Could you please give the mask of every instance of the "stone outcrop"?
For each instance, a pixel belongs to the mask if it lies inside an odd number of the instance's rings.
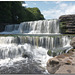
[[[60,32],[63,33],[67,33],[74,34],[75,32],[75,14],[73,15],[64,15],[59,17],[60,21]]]
[[[75,50],[75,37],[71,40],[70,44]]]
[[[67,53],[59,55],[53,58],[48,60],[47,64],[47,68],[48,72],[52,74],[56,73],[60,74],[58,73],[75,73],[75,50],[74,48],[74,52],[71,52],[70,50],[70,52],[66,54]]]
[[[62,73],[73,74],[74,73],[75,75],[75,36],[71,41],[70,43],[72,47],[73,45],[73,49],[69,50],[68,53],[66,53],[56,56],[55,57],[48,60],[47,65],[47,69],[49,73],[54,74],[54,73],[57,74],[64,74]]]

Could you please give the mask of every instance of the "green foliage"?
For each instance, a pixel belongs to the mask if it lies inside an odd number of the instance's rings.
[[[60,28],[60,31],[61,33],[65,33],[66,31],[66,22],[60,22],[60,26],[59,24]]]
[[[36,20],[43,20],[44,18],[39,9],[35,7],[36,8],[27,8],[27,10],[31,12],[31,14],[32,12]]]
[[[44,18],[39,9],[37,8],[27,8],[22,6],[22,3],[26,3],[22,1],[4,1],[6,2],[0,1],[0,23],[19,23],[25,21],[30,21],[39,20],[43,20]]]
[[[12,22],[12,18],[11,15],[12,17],[11,10],[11,6],[10,2],[4,2],[0,1],[0,22],[2,22],[9,23],[7,22],[11,23]]]

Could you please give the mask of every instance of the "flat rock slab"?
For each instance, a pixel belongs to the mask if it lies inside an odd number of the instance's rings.
[[[71,65],[62,65],[64,66],[60,66],[60,67],[56,72],[56,74],[63,74],[61,73],[66,74],[67,73],[68,74],[73,73],[71,74],[75,74],[75,66]]]

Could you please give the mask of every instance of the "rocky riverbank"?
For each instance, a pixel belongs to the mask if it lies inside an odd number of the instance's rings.
[[[75,14],[71,15],[63,15],[59,17],[60,23],[60,32],[64,34],[64,33],[67,34],[65,33],[74,34],[75,32]]]
[[[75,37],[71,40],[70,45],[74,48],[69,51],[67,52],[69,53],[66,53],[56,56],[53,58],[48,60],[47,65],[47,69],[49,73],[54,74],[55,73],[56,74],[60,74],[61,72],[61,74],[65,73],[70,74],[75,74]]]

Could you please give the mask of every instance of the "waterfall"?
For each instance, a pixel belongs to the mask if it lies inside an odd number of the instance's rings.
[[[19,26],[19,24],[13,24],[11,25],[6,25],[5,27],[5,31],[8,32],[14,31],[18,30]]]
[[[60,37],[62,36],[56,37],[51,37],[47,36],[45,37],[39,36],[41,37],[35,36],[37,37],[33,36],[34,37],[26,36],[18,36],[16,37],[8,36],[6,37],[0,37],[0,58],[2,59],[8,57],[12,58],[18,55],[22,56],[23,53],[27,51],[27,49],[25,49],[24,44],[27,44],[25,43],[29,44],[34,47],[37,46],[37,48],[40,47],[44,48],[48,50],[52,50],[58,48],[63,47],[68,45],[69,47],[68,43],[70,43],[70,39],[68,37],[64,36]],[[30,51],[31,53],[29,54],[32,54],[32,50]],[[23,48],[22,46],[23,44]],[[30,49],[32,49],[31,47]]]
[[[0,71],[2,70],[1,74],[2,73],[12,73],[12,69],[14,68],[15,69],[14,73],[19,73],[19,71],[23,71],[23,72],[20,73],[26,72],[24,73],[31,73],[32,70],[32,74],[34,73],[38,74],[40,72],[36,71],[33,71],[31,67],[30,66],[32,65],[33,63],[35,66],[37,66],[39,67],[37,68],[33,66],[32,67],[36,68],[36,70],[39,70],[43,73],[47,73],[46,70],[46,63],[48,60],[48,59],[52,58],[52,56],[48,56],[47,52],[49,51],[47,50],[54,50],[54,48],[56,52],[57,48],[61,49],[62,50],[60,47],[68,49],[69,48],[63,46],[67,46],[70,41],[70,38],[66,36],[60,36],[56,37],[44,36],[45,37],[41,36],[15,36],[17,37],[13,36],[1,36],[0,39],[0,67],[1,67]],[[24,71],[23,70],[21,67],[23,65],[25,66],[28,71],[29,69],[30,68],[30,71],[28,72]],[[23,55],[27,56],[25,57],[27,58],[23,58]],[[36,64],[37,65],[35,65],[35,64],[36,61]],[[7,68],[6,69],[6,70],[3,69]],[[5,66],[4,68],[2,67]],[[29,66],[27,65],[31,65]],[[9,66],[9,70],[8,68]],[[43,70],[44,68],[44,72]],[[15,64],[16,63],[18,64]],[[19,68],[16,68],[17,67]]]
[[[69,42],[70,44],[70,39],[73,37],[69,37],[65,35],[66,36],[48,36],[48,34],[52,34],[57,35],[56,33],[59,33],[59,20],[52,19],[54,20],[41,20],[37,21],[23,22],[19,24],[6,25],[5,30],[5,31],[0,33],[1,34],[13,34],[13,36],[4,36],[6,35],[0,36],[0,68],[1,68],[0,70],[3,74],[4,72],[7,73],[20,73],[18,72],[22,73],[24,72],[25,73],[33,73],[31,74],[36,73],[37,75],[40,71],[40,73],[42,72],[46,72],[46,63],[50,57],[51,59],[52,57],[47,54],[48,50],[51,50],[52,52],[56,51],[55,52],[59,50],[63,51],[65,49],[69,49],[70,47]],[[35,36],[33,34],[46,34],[46,36]],[[19,36],[19,33],[20,34],[28,34],[26,35],[24,36]],[[30,34],[34,36],[29,36],[27,35],[29,34]],[[26,70],[23,71],[23,68],[26,69],[28,70],[24,71]],[[15,71],[12,71],[12,70],[14,67]],[[17,36],[15,36],[17,32],[18,35]],[[21,66],[24,67],[22,68],[21,67]],[[34,69],[32,68],[35,67]],[[7,68],[5,67],[7,66]],[[17,69],[16,67],[17,65]],[[30,67],[31,65],[32,67]],[[3,68],[4,66],[4,70]],[[32,65],[33,63],[33,66]],[[5,69],[6,68],[6,71]]]
[[[26,22],[21,23],[19,28],[19,32],[24,33],[58,33],[59,31],[59,20],[40,20],[40,21]]]
[[[65,36],[60,37],[62,36],[55,37],[43,36],[44,37],[40,36],[41,37],[37,36],[31,36],[33,37],[29,36],[23,36],[11,37],[13,36],[3,37],[4,36],[0,37],[0,44],[18,44],[16,45],[20,44],[24,44],[27,43],[32,45],[35,46],[35,45],[39,47],[40,46],[45,48],[50,49],[61,47],[63,47],[69,45],[70,41],[70,38]]]
[[[11,32],[15,33],[16,30],[16,33],[32,33],[30,34],[35,33],[59,33],[59,20],[54,20],[56,19],[52,20],[41,20],[37,21],[23,22],[19,24],[21,25],[17,24],[13,25],[15,24],[12,25],[7,25],[5,28],[5,32]]]

